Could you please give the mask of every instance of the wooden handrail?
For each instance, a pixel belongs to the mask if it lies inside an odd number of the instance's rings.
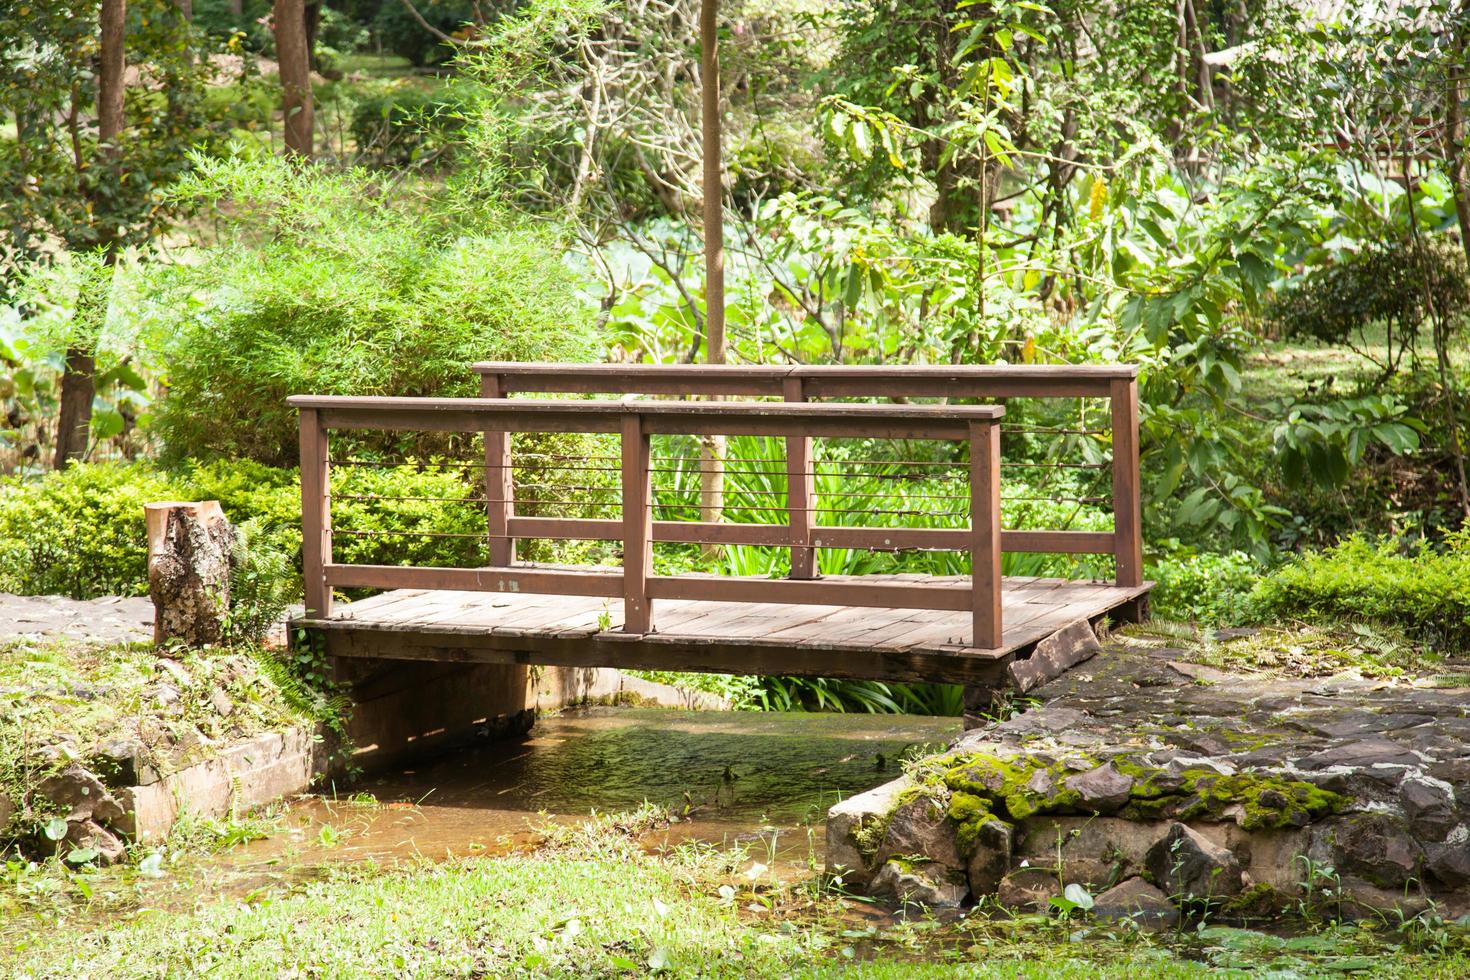
[[[682,365],[477,362],[472,369],[483,378],[494,378],[499,396],[515,392],[600,394],[705,395],[789,397],[788,381],[799,382],[805,398],[876,397],[900,398],[913,397],[1000,398],[1023,397],[1110,397],[1113,382],[1136,380],[1137,368],[1132,365],[1026,365],[802,366]]]
[[[1143,581],[1137,367],[1132,365],[977,365],[847,366],[685,365],[477,362],[472,369],[481,376],[481,395],[499,398],[515,393],[619,394],[781,397],[792,403],[827,398],[1026,398],[1089,397],[1109,400],[1113,449],[1112,472],[1114,527],[1113,532],[1028,531],[1002,533],[1003,550],[1079,554],[1113,554],[1116,580],[1120,586],[1139,586]],[[506,489],[502,513],[491,515],[491,524],[501,533],[514,524],[510,489]],[[486,433],[487,461],[502,459],[509,446],[504,436]],[[808,462],[811,443],[799,445],[788,439],[787,461]],[[511,562],[514,535],[494,553],[497,565]],[[793,556],[793,567],[808,572],[812,558]],[[829,533],[830,547],[861,547],[850,543],[837,543]],[[910,542],[903,547],[927,546]]]
[[[308,618],[330,616],[332,587],[452,589],[622,597],[625,631],[643,633],[654,630],[653,604],[658,598],[886,607],[972,611],[975,646],[1001,647],[998,423],[1005,413],[1002,406],[862,405],[757,402],[515,401],[501,398],[453,399],[293,396],[288,403],[300,411],[301,429],[304,567]],[[620,433],[622,520],[516,517],[508,511],[498,523],[492,513],[488,537],[601,538],[624,541],[624,564],[621,572],[518,566],[492,558],[492,567],[475,569],[337,564],[332,558],[329,439],[331,428],[505,433],[506,447],[487,451],[487,488],[505,486],[501,474],[511,467],[508,434],[516,432]],[[811,499],[799,473],[788,469],[787,525],[659,521],[652,520],[650,436],[700,434],[780,436],[800,445],[814,436],[965,441],[970,446],[971,526],[968,530],[819,527],[810,522]],[[829,582],[801,575],[798,556],[854,533],[871,533],[971,553],[973,574],[969,589],[924,582]],[[794,576],[783,580],[653,575],[653,542],[774,544],[792,549]]]

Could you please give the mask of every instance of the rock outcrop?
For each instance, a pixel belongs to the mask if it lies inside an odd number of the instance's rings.
[[[1172,659],[1179,651],[1151,653],[1112,649],[1034,692],[1043,703],[1008,720],[968,732],[947,752],[918,764],[904,779],[850,799],[832,810],[828,826],[829,868],[905,901],[946,906],[990,896],[1002,905],[1046,909],[1073,883],[1095,897],[1094,914],[1158,925],[1206,908],[1236,916],[1268,916],[1323,889],[1326,874],[1346,916],[1392,907],[1412,911],[1433,901],[1446,914],[1470,913],[1470,720],[1465,717],[1466,690],[1389,684],[1346,675],[1325,679],[1238,677]],[[966,895],[947,887],[963,881]]]

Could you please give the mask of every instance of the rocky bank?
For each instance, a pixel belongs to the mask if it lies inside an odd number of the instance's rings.
[[[1433,903],[1450,914],[1470,912],[1470,687],[1416,679],[1374,680],[1349,672],[1314,678],[1227,672],[1189,662],[1185,649],[1113,640],[1089,663],[1031,692],[1039,703],[1015,716],[968,732],[947,752],[923,761],[904,777],[833,807],[828,816],[828,870],[875,893],[934,907],[989,900],[1011,909],[1093,901],[1095,914],[1164,923],[1206,908],[1245,918],[1272,915],[1286,909],[1351,916],[1392,908],[1412,913]]]

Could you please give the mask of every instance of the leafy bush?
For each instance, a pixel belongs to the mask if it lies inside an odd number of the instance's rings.
[[[1249,554],[1237,551],[1228,553],[1208,553],[1176,555],[1161,559],[1147,570],[1147,577],[1157,582],[1150,599],[1153,612],[1161,618],[1193,621],[1215,626],[1237,624],[1250,618],[1250,595],[1260,576],[1260,566]]]
[[[241,570],[244,592],[234,614],[255,626],[285,594],[298,595],[301,539],[299,482],[296,472],[255,463],[214,461],[169,471],[142,464],[83,464],[33,480],[10,479],[0,484],[0,590],[24,594],[64,594],[78,599],[110,594],[146,594],[147,562],[144,504],[167,499],[218,499],[230,521],[247,529],[246,563]],[[479,492],[456,472],[408,465],[388,467],[343,467],[334,473],[335,558],[347,563],[465,566],[484,564],[484,513],[467,500]],[[282,576],[282,561],[290,566],[290,576]]]
[[[1394,539],[1376,542],[1353,536],[1328,549],[1305,554],[1262,579],[1252,594],[1252,602],[1263,615],[1298,618],[1332,624],[1348,621],[1368,621],[1396,625],[1429,644],[1460,650],[1470,647],[1470,531],[1450,536],[1439,551],[1422,542],[1410,549]]]
[[[75,466],[34,481],[12,478],[0,483],[0,590],[25,594],[63,594],[77,599],[110,594],[144,594],[147,586],[147,554],[144,504],[174,498],[175,488],[168,478],[146,467],[105,463]]]
[[[466,125],[468,115],[473,111],[472,98],[461,86],[447,86],[434,91],[400,87],[382,92],[357,104],[353,111],[351,130],[359,156],[381,166],[402,166],[421,160],[425,155],[452,140]]]
[[[274,161],[202,161],[187,193],[229,205],[225,233],[194,262],[171,267],[159,280],[157,339],[170,370],[155,421],[170,459],[241,457],[279,466],[295,462],[297,418],[284,399],[294,393],[470,396],[478,390],[469,364],[478,359],[574,359],[586,352],[591,308],[579,298],[578,281],[561,260],[557,240],[544,229],[484,221],[467,222],[433,211],[359,171],[331,174]],[[396,436],[384,447],[403,451],[404,439]]]
[[[401,3],[391,2],[380,5],[372,26],[384,48],[409,59],[415,65],[437,64],[449,60],[454,52],[451,46],[441,41],[419,24]],[[466,26],[475,21],[475,5],[469,0],[429,0],[417,4],[419,14],[436,29],[445,34],[463,36]]]
[[[1392,241],[1375,244],[1336,263],[1314,268],[1295,289],[1283,292],[1271,302],[1266,313],[1287,335],[1311,337],[1328,344],[1349,346],[1361,351],[1368,349],[1366,331],[1380,326],[1386,331],[1385,373],[1392,373],[1413,346],[1424,325],[1437,316],[1456,321],[1470,306],[1470,289],[1463,250],[1448,241],[1426,244]]]

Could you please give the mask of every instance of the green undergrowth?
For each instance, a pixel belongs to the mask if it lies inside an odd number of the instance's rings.
[[[25,978],[241,977],[283,976],[344,977],[612,977],[662,975],[681,977],[1055,978],[1059,979],[1244,977],[1262,971],[1289,978],[1359,971],[1382,977],[1456,977],[1467,968],[1465,927],[1423,917],[1392,927],[1326,926],[1284,936],[1208,924],[1189,931],[1150,933],[1084,915],[1019,915],[987,907],[952,916],[896,915],[859,903],[813,878],[779,878],[744,849],[689,844],[653,852],[643,843],[666,819],[657,807],[544,828],[545,842],[534,851],[433,862],[416,859],[388,866],[363,863],[337,865],[237,898],[213,898],[206,889],[224,877],[182,857],[140,868],[93,871],[89,897],[120,889],[132,897],[102,922],[86,913],[86,896],[71,914],[46,919],[18,916],[0,923],[0,972]],[[77,885],[43,868],[5,879],[39,894],[49,879],[60,889]]]
[[[245,461],[218,461],[167,468],[145,463],[79,465],[35,479],[0,479],[0,590],[21,594],[60,594],[80,599],[119,594],[143,595],[147,588],[147,548],[143,505],[158,500],[218,500],[232,523],[256,522],[260,542],[286,555],[298,575],[301,534],[300,490],[297,472]],[[342,467],[334,475],[333,525],[340,531],[333,550],[340,561],[368,564],[472,565],[481,564],[479,540],[434,535],[479,534],[484,530],[483,512],[464,500],[474,493],[456,474],[407,464],[388,467]],[[412,532],[376,537],[382,531]],[[441,499],[378,499],[388,497]]]
[[[1322,623],[1364,622],[1389,624],[1444,652],[1462,653],[1470,650],[1470,531],[1450,535],[1440,548],[1422,543],[1412,546],[1391,540],[1376,543],[1360,537],[1349,538],[1331,548],[1302,555],[1263,579],[1251,595],[1259,617],[1287,617]]]
[[[86,645],[60,641],[12,641],[0,645],[0,795],[6,796],[15,811],[0,829],[0,849],[6,836],[30,834],[45,817],[44,802],[33,798],[32,789],[51,772],[77,761],[109,781],[117,762],[102,750],[106,744],[137,744],[136,756],[162,776],[215,754],[220,746],[264,732],[323,720],[337,707],[318,697],[277,660],[274,653],[257,649],[173,651],[167,664],[150,645]]]

